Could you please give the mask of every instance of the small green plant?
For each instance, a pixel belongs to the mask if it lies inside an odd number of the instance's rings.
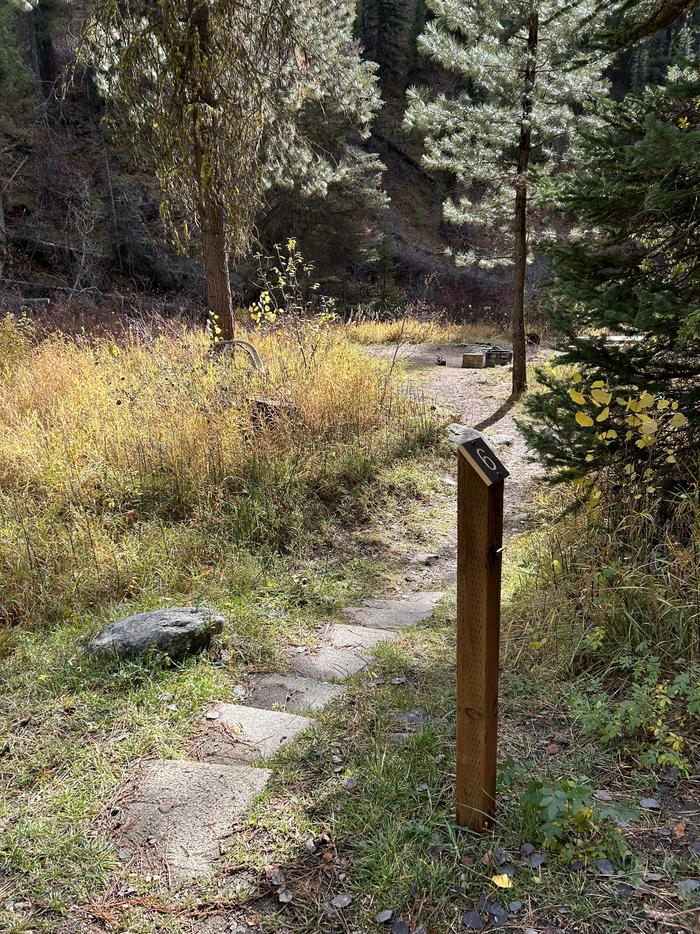
[[[637,657],[622,657],[617,665],[630,679],[626,697],[620,701],[604,689],[602,677],[587,681],[586,687],[579,687],[570,695],[570,705],[579,718],[585,732],[597,734],[607,744],[619,746],[625,755],[637,757],[642,764],[651,769],[676,767],[681,774],[688,775],[690,771],[686,733],[690,726],[690,721],[700,713],[700,666],[694,665],[670,679],[663,677],[660,660],[654,656],[645,656],[648,646],[640,646]]]
[[[619,863],[624,861],[627,855],[627,846],[617,824],[630,814],[620,807],[598,802],[594,797],[593,789],[584,777],[574,777],[552,781],[542,778],[533,779],[526,786],[521,799],[524,822],[524,829],[532,843],[557,853],[562,861],[607,858]]]

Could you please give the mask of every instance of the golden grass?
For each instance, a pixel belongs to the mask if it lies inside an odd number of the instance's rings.
[[[442,323],[438,321],[424,321],[406,317],[388,321],[375,321],[371,320],[351,322],[344,326],[343,331],[350,341],[363,345],[393,343],[465,343],[494,341],[501,337],[494,328],[487,325]]]
[[[34,624],[99,607],[110,601],[162,593],[185,593],[197,588],[202,574],[231,547],[240,546],[286,551],[327,517],[348,511],[353,489],[372,477],[378,467],[434,435],[422,406],[400,393],[385,365],[370,361],[340,333],[275,333],[254,337],[268,366],[264,374],[250,372],[243,355],[212,354],[204,332],[185,332],[151,340],[133,337],[121,342],[53,337],[35,343],[31,330],[8,316],[0,328],[0,622]]]

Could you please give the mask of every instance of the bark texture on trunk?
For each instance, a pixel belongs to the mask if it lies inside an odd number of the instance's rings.
[[[189,8],[192,31],[192,65],[200,75],[197,90],[198,101],[206,106],[207,116],[203,117],[198,107],[193,108],[193,132],[195,171],[199,198],[199,220],[208,309],[215,316],[223,341],[233,340],[235,336],[227,245],[225,212],[218,189],[215,157],[218,104],[211,76],[211,42],[208,0],[190,0]]]
[[[203,264],[205,274],[208,309],[216,318],[223,340],[233,340],[235,335],[232,311],[232,300],[228,260],[228,252],[226,248],[225,218],[223,207],[213,204],[202,207],[200,220]]]
[[[531,12],[528,26],[527,61],[525,72],[517,171],[515,182],[514,229],[514,266],[512,316],[513,364],[512,393],[515,398],[523,393],[527,385],[524,306],[527,260],[527,201],[528,197],[527,174],[531,151],[531,126],[530,121],[533,105],[533,93],[536,76],[536,58],[538,39],[538,13],[534,7]]]

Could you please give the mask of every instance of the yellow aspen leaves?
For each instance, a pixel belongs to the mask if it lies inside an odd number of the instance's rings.
[[[652,394],[645,390],[642,393],[639,400],[639,408],[644,409],[653,407],[656,397]]]
[[[609,417],[610,411],[608,405],[596,416],[596,421],[599,422],[605,421]]]
[[[575,390],[569,390],[569,395],[573,402],[578,405],[585,405],[586,400],[582,393]]]
[[[577,372],[575,372],[572,377],[573,382],[575,383],[579,383],[582,381],[582,377],[581,373]]]
[[[593,388],[591,394],[594,401],[604,406],[608,406],[612,398],[612,393],[602,388]]]
[[[499,888],[506,889],[512,888],[513,884],[512,880],[507,874],[503,873],[503,874],[494,875],[491,880],[493,884]]]
[[[684,427],[687,423],[687,419],[686,416],[679,412],[676,412],[670,420],[669,425],[670,428]]]
[[[659,411],[663,411],[668,408],[670,404],[669,400],[665,399],[660,399],[657,404],[657,408]]]
[[[592,427],[594,423],[593,419],[585,413],[579,411],[576,413],[575,418],[576,422],[582,427]]]

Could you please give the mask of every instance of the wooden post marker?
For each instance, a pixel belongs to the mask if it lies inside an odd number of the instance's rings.
[[[495,807],[500,618],[501,564],[503,521],[503,490],[508,471],[484,440],[478,438],[464,443],[458,449],[458,531],[457,678],[456,795],[458,825],[480,832],[494,815]]]

